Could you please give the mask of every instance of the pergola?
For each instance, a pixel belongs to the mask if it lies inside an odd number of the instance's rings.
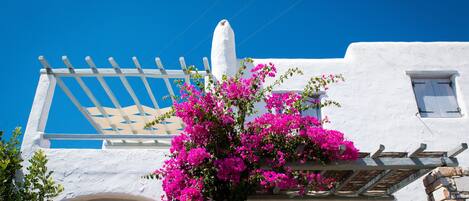
[[[169,140],[177,134],[183,126],[180,120],[175,117],[169,119],[148,129],[144,129],[144,125],[153,117],[165,112],[169,108],[160,108],[156,98],[166,94],[155,94],[147,79],[162,79],[171,97],[175,95],[169,79],[183,79],[187,83],[191,83],[191,76],[188,71],[184,57],[179,59],[181,70],[166,70],[159,58],[155,59],[156,69],[143,69],[136,57],[131,58],[134,64],[134,68],[121,68],[112,56],[108,60],[113,68],[97,68],[90,56],[85,59],[90,68],[75,68],[66,56],[61,57],[66,68],[53,68],[42,55],[39,59],[44,68],[41,73],[57,83],[70,100],[95,129],[98,134],[78,134],[42,133],[43,139],[56,140],[106,140],[108,145],[122,145],[138,147],[142,145],[155,147],[168,146]],[[334,177],[338,183],[331,191],[311,192],[305,197],[296,197],[295,190],[287,191],[277,191],[273,194],[260,194],[249,198],[253,200],[289,200],[293,199],[304,200],[394,200],[393,194],[435,168],[440,167],[453,167],[458,166],[457,155],[467,149],[467,144],[464,143],[450,151],[426,151],[426,144],[421,144],[414,152],[385,152],[385,146],[380,145],[375,153],[361,153],[359,160],[332,162],[328,164],[306,163],[287,163],[293,170],[318,172],[327,177]],[[123,107],[103,77],[118,77],[127,92],[135,104]],[[114,107],[104,107],[92,92],[82,77],[95,78],[104,90]],[[72,77],[94,105],[85,107],[61,79],[65,77]],[[153,105],[149,106],[143,105],[127,79],[129,77],[135,77],[140,78]],[[207,58],[203,58],[204,70],[197,72],[204,76],[212,76]]]
[[[468,148],[467,143],[462,143],[461,145],[447,152],[439,151],[425,151],[428,145],[422,144],[414,152],[385,152],[385,146],[381,144],[376,152],[372,153],[360,153],[359,159],[354,161],[344,161],[332,162],[328,164],[308,163],[303,164],[297,163],[287,163],[293,170],[312,171],[320,172],[323,176],[335,178],[338,184],[329,191],[313,192],[303,197],[297,197],[294,191],[290,191],[278,192],[274,195],[261,195],[253,196],[250,200],[289,200],[293,199],[304,200],[394,200],[393,194],[432,170],[438,167],[455,167],[459,165],[456,156]]]

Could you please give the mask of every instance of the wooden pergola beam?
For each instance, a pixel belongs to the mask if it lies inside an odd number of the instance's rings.
[[[416,157],[416,156],[424,151],[425,151],[425,150],[427,147],[427,145],[423,143],[421,143],[419,147],[420,148],[418,148],[408,156],[411,157]]]
[[[252,196],[249,196],[247,200],[249,201],[252,200],[254,201],[257,200],[267,201],[265,200],[274,201],[285,201],[298,200],[319,201],[363,201],[367,200],[368,201],[372,200],[377,201],[389,201],[394,200],[396,199],[392,196],[382,196],[378,197],[368,196],[339,196],[335,195],[329,196],[305,195],[305,196],[283,195],[256,195]]]
[[[432,170],[430,169],[420,169],[403,180],[394,185],[387,189],[386,194],[390,195],[396,192],[409,184],[413,182],[422,176],[426,174]]]
[[[332,194],[334,194],[339,191],[340,191],[354,179],[360,172],[361,171],[356,170],[354,171],[349,175],[341,182],[334,188],[331,191]]]
[[[371,158],[378,158],[383,151],[385,150],[385,146],[381,144],[379,145],[379,149],[371,155]]]
[[[355,192],[359,195],[362,194],[376,186],[379,182],[383,180],[390,175],[394,171],[389,169],[387,170],[385,170],[373,178],[367,183]]]
[[[455,157],[467,149],[468,149],[468,147],[467,143],[461,143],[461,144],[452,150],[448,152],[447,151],[447,156],[450,157]]]
[[[458,166],[458,162],[456,158],[443,157],[431,158],[398,158],[382,157],[374,159],[367,157],[365,158],[360,158],[356,160],[352,161],[333,161],[328,164],[324,165],[320,163],[312,162],[308,162],[303,164],[290,162],[285,165],[295,170],[337,170],[335,171],[344,170],[376,170],[399,169],[423,169],[440,167],[445,166],[453,167]]]

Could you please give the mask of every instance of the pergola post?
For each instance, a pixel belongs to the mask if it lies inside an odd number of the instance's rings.
[[[42,134],[43,134],[45,130],[45,126],[47,122],[50,109],[56,84],[56,80],[54,76],[50,74],[41,74],[38,83],[31,111],[28,120],[24,134],[23,140],[21,148],[22,156],[25,161],[31,157],[38,149],[43,148],[49,148],[50,144],[49,140],[43,138]]]

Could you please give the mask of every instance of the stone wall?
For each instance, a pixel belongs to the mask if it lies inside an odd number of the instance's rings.
[[[469,201],[469,168],[453,167],[442,167],[434,170],[424,177],[423,181],[427,195],[428,195],[428,201]]]

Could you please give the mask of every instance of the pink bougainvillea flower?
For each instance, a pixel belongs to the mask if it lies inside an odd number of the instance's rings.
[[[181,119],[185,126],[181,134],[172,139],[169,158],[163,162],[163,166],[152,173],[162,179],[162,185],[165,195],[161,198],[173,201],[204,200],[245,200],[249,194],[259,190],[270,191],[277,190],[298,189],[300,196],[311,190],[321,190],[330,189],[335,181],[318,173],[295,171],[285,165],[290,161],[306,162],[313,161],[325,163],[334,160],[355,160],[358,156],[358,152],[353,143],[345,138],[343,133],[335,130],[324,129],[321,124],[323,120],[301,114],[304,104],[320,104],[319,99],[314,102],[306,101],[305,97],[311,97],[306,93],[289,92],[285,93],[273,93],[264,85],[267,78],[276,76],[277,70],[273,63],[253,65],[250,78],[240,74],[217,81],[208,82],[214,84],[203,90],[192,85],[182,85],[181,92],[182,101],[173,102],[174,115]],[[313,78],[315,85],[305,88],[326,91],[329,84],[344,79],[340,76],[331,74]],[[265,101],[265,109],[269,112],[262,114],[256,114],[256,104]],[[289,71],[281,77],[286,78],[296,71]]]

